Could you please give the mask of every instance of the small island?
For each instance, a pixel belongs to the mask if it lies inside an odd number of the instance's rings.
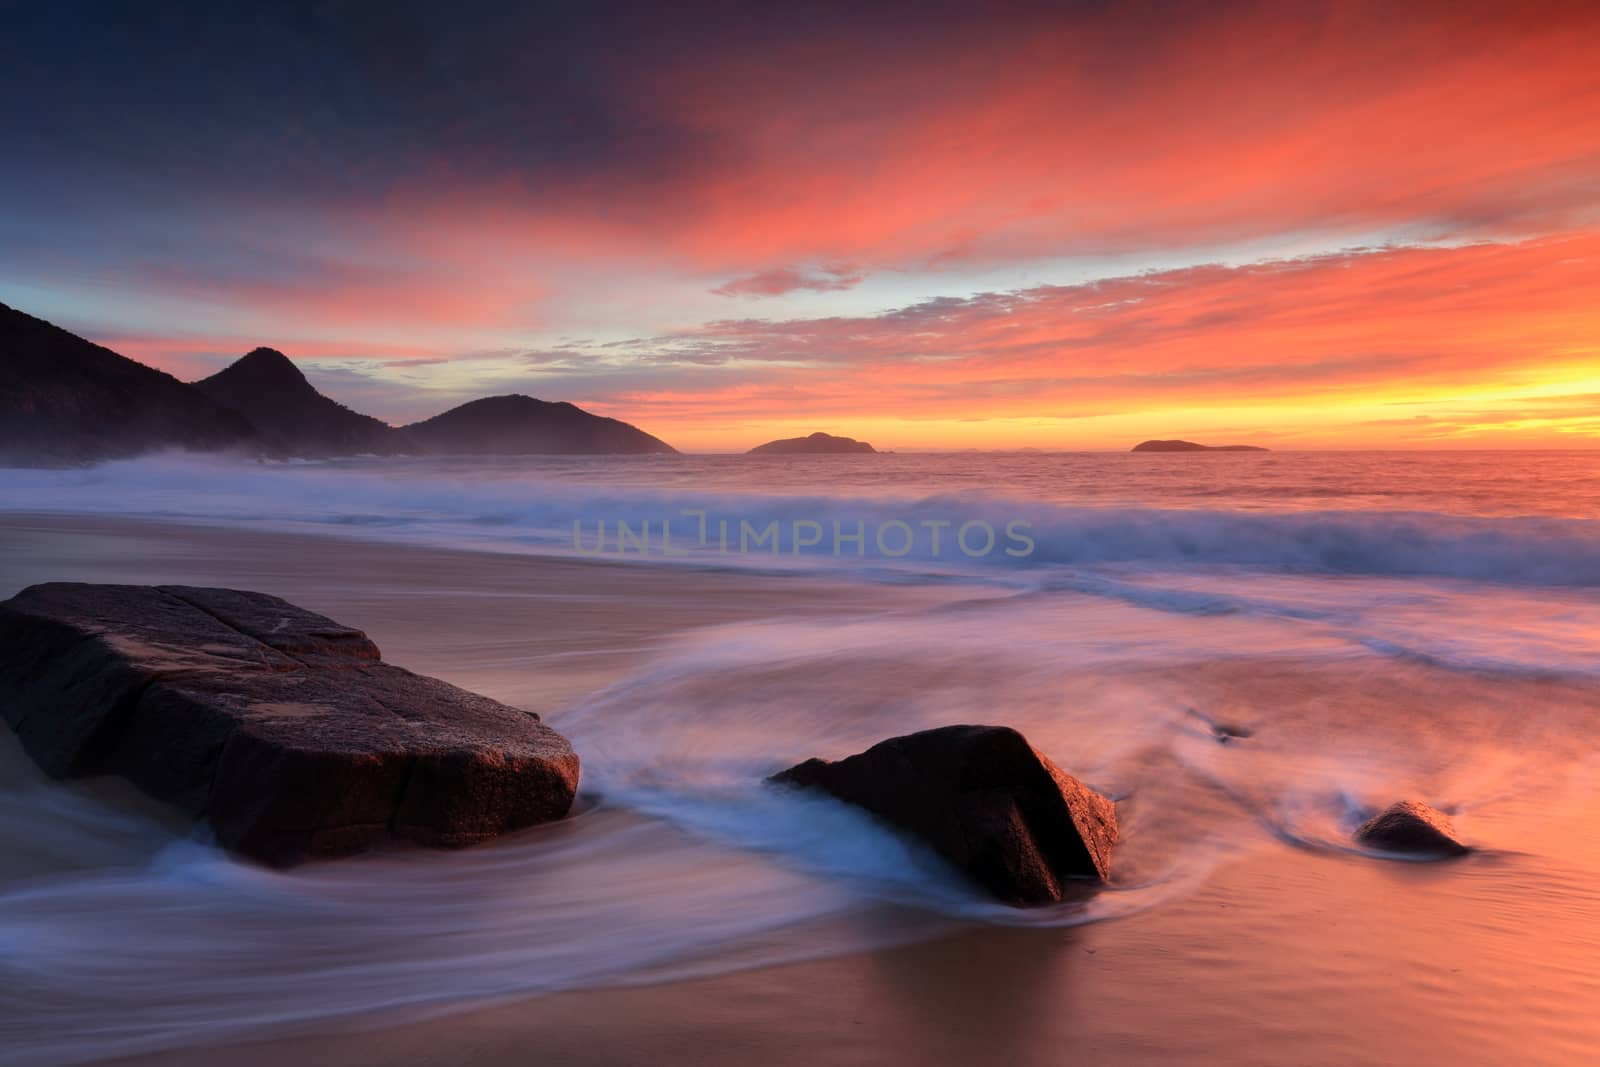
[[[1147,440],[1135,446],[1131,451],[1136,452],[1264,452],[1269,450],[1261,446],[1239,445],[1212,446],[1181,440]]]
[[[870,443],[846,437],[836,436],[821,432],[815,432],[806,437],[775,440],[750,449],[747,454],[777,454],[784,455],[807,454],[860,454],[877,452]]]

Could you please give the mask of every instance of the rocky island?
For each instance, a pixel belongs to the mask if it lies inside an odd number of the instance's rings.
[[[1235,445],[1213,446],[1181,440],[1147,440],[1133,447],[1132,452],[1264,452],[1269,450],[1261,446]]]
[[[809,454],[864,454],[877,452],[871,444],[848,437],[836,436],[821,432],[816,432],[804,437],[775,440],[750,449],[747,454],[786,455]]]

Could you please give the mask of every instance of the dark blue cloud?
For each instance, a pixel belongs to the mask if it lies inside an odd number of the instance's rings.
[[[647,186],[689,168],[713,168],[728,147],[709,142],[687,117],[671,115],[639,79],[644,70],[716,80],[719,57],[752,55],[803,38],[838,44],[819,50],[818,83],[828,81],[828,55],[856,66],[887,48],[902,50],[961,32],[977,43],[1007,20],[994,5],[825,5],[521,3],[498,0],[293,0],[289,2],[0,0],[0,138],[8,163],[1,181],[42,194],[62,182],[128,183],[130,193],[150,195],[184,188],[340,197],[371,197],[439,162],[476,176],[521,178],[535,196],[543,179],[575,176]],[[728,93],[760,93],[746,76],[726,82]]]
[[[545,177],[663,175],[687,165],[703,165],[715,149],[638,97],[631,83],[639,63],[649,61],[651,33],[630,12],[575,14],[578,5],[459,3],[66,3],[0,4],[0,143],[6,146],[8,191],[51,197],[81,184],[132,196],[233,195],[335,199],[376,197],[425,168],[444,166],[480,177],[510,176],[526,181],[534,193]]]

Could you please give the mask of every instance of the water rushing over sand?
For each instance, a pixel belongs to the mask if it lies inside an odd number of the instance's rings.
[[[571,820],[462,855],[385,855],[282,874],[226,859],[114,784],[42,781],[7,737],[0,749],[0,1064],[50,1064],[136,1053],[206,1062],[215,1043],[399,1021],[540,994],[492,1013],[260,1054],[347,1063],[461,1058],[488,1026],[507,1056],[582,1046],[595,1058],[632,1059],[663,1047],[636,1029],[674,1005],[708,1035],[738,1034],[748,1055],[783,1063],[816,1046],[858,1062],[956,1061],[985,1049],[1044,1064],[1071,1050],[1133,1062],[1585,1062],[1600,1043],[1593,958],[1600,945],[1596,716],[1600,711],[1600,525],[1588,520],[1600,459],[1554,456],[1527,479],[1505,478],[1504,458],[1408,457],[1395,470],[1367,457],[1279,456],[1268,476],[1247,457],[1090,457],[999,457],[981,498],[965,492],[981,459],[904,457],[896,484],[852,458],[830,492],[808,465],[775,495],[727,459],[549,463],[531,473],[368,464],[244,467],[168,458],[74,472],[1,472],[0,594],[45,578],[234,584],[274,592],[369,630],[391,660],[545,713],[584,756],[581,811]],[[930,858],[846,808],[762,788],[761,777],[808,755],[843,756],[891,734],[962,721],[1009,722],[1075,774],[1118,799],[1123,832],[1112,886],[1087,903],[1021,913],[990,904]],[[616,517],[680,505],[754,516],[1028,516],[1040,549],[1028,559],[699,556],[686,560],[577,560],[560,539],[572,515]],[[1403,796],[1448,809],[1477,851],[1452,863],[1414,864],[1362,853],[1348,836],[1363,814]],[[1104,473],[1154,461],[1117,486]]]

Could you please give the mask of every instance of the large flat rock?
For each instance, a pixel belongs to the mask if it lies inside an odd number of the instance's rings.
[[[1111,851],[1118,835],[1114,803],[1085,786],[1035,749],[1017,730],[1002,726],[962,725],[933,729],[880,742],[865,751],[837,761],[810,759],[776,775],[770,781],[795,787],[821,790],[870,812],[900,830],[922,840],[999,899],[1018,906],[1057,903],[1068,897],[1074,878],[1098,883],[1109,878]]]
[[[580,764],[568,741],[532,714],[383,662],[379,649],[361,632],[266,594],[222,589],[48,583],[28,588],[0,606],[0,711],[32,758],[53,777],[114,774],[208,822],[222,846],[274,866],[359,852],[387,838],[439,847],[461,847],[565,815],[575,794]]]

